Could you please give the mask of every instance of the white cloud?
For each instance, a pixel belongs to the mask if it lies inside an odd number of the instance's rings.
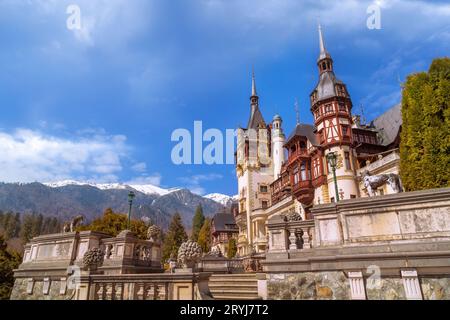
[[[161,184],[162,177],[161,174],[157,173],[155,173],[149,176],[136,177],[130,181],[126,182],[126,184],[131,185],[147,185],[160,186]]]
[[[139,162],[141,163],[137,163],[132,166],[131,169],[136,172],[140,172],[141,173],[146,171],[147,167],[146,163],[144,162]]]
[[[84,136],[78,136],[73,140],[46,135],[40,132],[24,129],[17,129],[12,133],[0,132],[0,177],[0,181],[9,182],[28,182],[37,181],[44,182],[68,179],[91,180],[110,182],[117,180],[117,174],[123,170],[123,159],[127,157],[129,148],[126,144],[126,137],[120,135],[110,136],[106,135]]]
[[[199,195],[204,195],[206,192],[205,188],[201,186],[201,183],[211,181],[218,180],[223,178],[223,176],[219,174],[212,173],[210,174],[201,174],[195,175],[188,177],[183,177],[179,178],[180,181],[185,184],[188,189],[192,192]]]

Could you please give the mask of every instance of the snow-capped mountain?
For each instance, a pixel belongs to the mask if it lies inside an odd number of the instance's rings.
[[[218,193],[212,193],[204,196],[203,197],[214,201],[221,204],[226,207],[228,207],[233,201],[237,200],[237,196],[233,196],[233,197],[226,195]]]
[[[52,188],[59,188],[72,185],[81,186],[89,186],[97,188],[101,190],[120,190],[133,189],[142,193],[149,195],[154,195],[154,194],[162,196],[180,190],[180,188],[174,188],[166,189],[155,186],[150,184],[142,185],[129,184],[115,183],[102,184],[87,182],[83,182],[72,180],[66,180],[62,181],[45,183],[43,184]]]

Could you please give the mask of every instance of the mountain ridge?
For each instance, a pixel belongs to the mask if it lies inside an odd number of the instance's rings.
[[[170,221],[171,217],[175,212],[179,212],[185,225],[189,229],[192,223],[192,218],[198,205],[202,205],[205,216],[211,216],[227,207],[217,201],[197,195],[186,189],[177,188],[165,189],[150,185],[139,185],[117,184],[97,184],[72,181],[64,181],[67,183],[41,183],[37,182],[31,183],[0,183],[0,210],[5,212],[9,211],[25,213],[41,213],[46,216],[55,216],[61,219],[70,220],[74,215],[83,214],[88,222],[102,215],[105,209],[110,208],[117,212],[128,213],[128,194],[130,190],[134,191],[136,196],[133,202],[133,218],[150,220],[166,229]]]

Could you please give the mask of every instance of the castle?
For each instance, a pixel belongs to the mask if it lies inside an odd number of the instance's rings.
[[[239,211],[235,218],[239,227],[238,250],[239,255],[244,256],[252,253],[262,253],[268,249],[268,244],[266,223],[269,218],[284,212],[297,212],[303,220],[311,219],[310,210],[314,205],[325,204],[347,199],[366,197],[369,193],[362,180],[364,175],[375,174],[397,174],[399,166],[398,146],[401,121],[400,105],[393,108],[369,125],[362,124],[359,116],[352,116],[352,101],[346,85],[336,77],[334,70],[334,62],[326,47],[321,27],[319,26],[320,53],[317,62],[319,74],[319,81],[310,95],[311,112],[314,118],[314,125],[298,123],[292,133],[286,138],[283,128],[283,121],[279,115],[275,115],[271,123],[267,124],[261,112],[254,73],[252,79],[252,93],[250,99],[250,116],[247,127],[238,129],[236,160],[236,170],[238,181],[239,203]],[[379,195],[397,193],[401,187],[394,184],[384,184],[373,192]],[[331,156],[336,156],[334,171],[327,159]]]

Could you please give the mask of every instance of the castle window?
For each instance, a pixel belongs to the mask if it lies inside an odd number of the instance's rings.
[[[339,103],[339,111],[346,112],[347,111],[346,108],[345,104],[343,103]]]
[[[262,208],[264,209],[268,207],[268,201],[264,200],[260,203],[262,203]]]
[[[325,62],[323,62],[322,65],[322,69],[324,72],[327,68],[327,66]]]
[[[306,164],[307,163],[303,162],[302,161],[300,170],[301,172],[301,179],[302,181],[306,181],[307,179]]]
[[[343,136],[348,136],[348,126],[343,125],[342,128],[342,132]]]
[[[297,185],[299,182],[299,171],[298,166],[295,166],[293,174],[294,181],[294,185]]]
[[[347,170],[351,170],[350,154],[349,152],[344,152],[345,158],[345,166]]]
[[[261,185],[260,188],[260,192],[263,193],[267,193],[268,191],[268,187],[265,185]]]
[[[329,104],[325,105],[325,112],[326,114],[331,113],[333,113],[333,106],[332,104]]]

